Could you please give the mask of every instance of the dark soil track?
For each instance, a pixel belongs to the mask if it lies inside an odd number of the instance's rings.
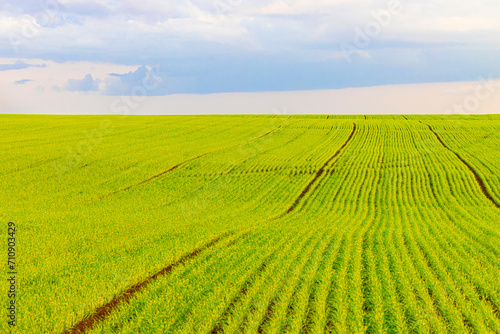
[[[309,192],[311,188],[321,176],[324,173],[325,169],[332,160],[337,157],[352,139],[356,131],[356,125],[357,124],[353,123],[353,129],[350,135],[341,147],[324,163],[316,173],[314,177],[306,186],[299,195],[294,202],[285,212],[277,218],[280,218],[285,215],[290,213],[295,210],[297,206],[305,195]]]
[[[161,177],[166,174],[171,172],[184,165],[190,162],[201,158],[208,155],[216,153],[222,151],[226,149],[233,148],[237,146],[242,144],[241,142],[236,144],[229,147],[225,147],[213,151],[207,152],[189,159],[181,162],[174,166],[168,169],[137,183],[115,191],[109,193],[104,195],[99,198],[100,200],[117,194],[123,192],[125,192],[131,189],[138,187]],[[279,127],[247,141],[249,143],[262,138],[271,134],[277,131],[283,127],[279,125]]]
[[[66,334],[80,334],[84,333],[88,330],[91,330],[95,324],[105,320],[111,313],[115,311],[120,304],[127,302],[152,282],[160,277],[168,275],[174,269],[184,263],[194,258],[204,251],[210,248],[229,235],[228,233],[212,240],[206,244],[190,253],[185,255],[175,262],[169,265],[158,272],[150,276],[141,282],[135,284],[106,304],[96,309],[94,313],[79,322],[71,328],[64,332]]]
[[[500,205],[493,197],[489,192],[484,182],[481,177],[474,168],[457,153],[447,146],[440,137],[433,129],[430,125],[429,125],[422,122],[421,123],[427,126],[430,130],[436,137],[443,147],[445,148],[454,154],[471,172],[474,176],[481,190],[485,196],[489,200],[498,208],[500,209]]]

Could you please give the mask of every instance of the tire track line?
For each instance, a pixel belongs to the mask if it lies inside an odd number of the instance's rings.
[[[187,198],[191,196],[191,197],[198,192],[200,192],[206,187],[213,185],[220,187],[220,184],[224,184],[229,181],[222,179],[229,177],[237,167],[242,165],[249,160],[250,160],[275,149],[279,147],[272,147],[268,149],[260,152],[244,160],[240,164],[236,165],[226,172],[221,174],[213,179],[197,187],[190,190],[188,194],[181,196],[159,206],[157,207],[163,207],[171,205],[177,202]],[[294,137],[282,145],[285,146],[292,142],[301,136],[306,133],[305,131]],[[256,174],[260,173],[263,174],[268,173],[268,171],[263,171],[265,172],[260,171],[255,173]],[[201,175],[196,175],[193,177],[198,177]],[[269,172],[274,172],[273,170]]]
[[[187,307],[182,308],[183,312],[179,311],[180,315],[174,319],[175,321],[167,330],[168,333],[175,332],[172,328],[176,328],[190,312],[193,306],[211,290],[205,289],[200,294],[196,295],[195,299],[188,303],[183,304]],[[139,311],[131,315],[125,320],[120,321],[117,325],[113,326],[115,332],[118,333],[127,325],[136,319],[142,311],[144,309],[140,307],[135,309]],[[213,258],[215,258],[214,254],[210,254],[201,258],[201,261],[208,263],[205,269],[205,273],[213,269],[218,262]],[[224,248],[229,248],[250,236],[250,232],[245,232],[240,234],[224,245]],[[200,268],[199,262],[198,264],[193,264],[186,268],[182,275],[184,277],[191,275],[194,269]],[[217,255],[221,254],[228,255],[222,250],[217,251]],[[224,275],[219,275],[216,279],[220,279]]]
[[[309,192],[311,188],[321,176],[324,172],[328,164],[335,158],[336,158],[352,139],[356,131],[356,125],[357,124],[353,123],[353,129],[351,133],[347,139],[344,143],[319,169],[314,177],[306,186],[295,200],[293,204],[283,213],[277,217],[271,220],[279,219],[295,210],[298,205],[301,201],[304,196]]]
[[[488,200],[492,202],[494,206],[500,209],[500,205],[493,197],[489,192],[484,181],[475,169],[465,160],[456,152],[447,146],[440,137],[433,129],[430,125],[420,122],[427,126],[430,130],[436,137],[442,146],[454,154],[470,171],[474,176],[482,192]]]
[[[119,193],[128,191],[129,190],[140,186],[155,180],[156,179],[161,177],[166,174],[171,172],[184,165],[190,162],[201,158],[205,156],[219,152],[228,149],[233,148],[237,146],[242,144],[241,142],[237,143],[237,144],[222,148],[212,151],[207,152],[189,159],[181,162],[168,169],[150,177],[137,183],[115,191],[111,192],[100,197],[97,199],[101,200],[105,198],[110,197]],[[279,126],[279,127],[268,132],[255,138],[249,140],[245,143],[249,143],[255,141],[273,133],[276,132],[284,126]]]
[[[177,267],[194,258],[204,251],[212,247],[223,239],[232,234],[233,233],[226,233],[212,240],[204,245],[185,255],[175,262],[162,269],[156,273],[148,277],[144,280],[133,285],[104,305],[96,309],[93,314],[83,319],[69,329],[64,332],[64,334],[82,334],[89,330],[93,329],[94,325],[106,319],[112,313],[117,310],[118,306],[130,300],[138,293],[145,288],[151,283],[162,276],[166,276],[172,272]]]

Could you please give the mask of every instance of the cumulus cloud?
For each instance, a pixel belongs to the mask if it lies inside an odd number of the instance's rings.
[[[105,95],[118,96],[131,96],[136,95],[153,96],[157,96],[181,93],[188,93],[195,83],[194,79],[190,77],[178,77],[171,75],[164,70],[164,66],[157,65],[153,67],[147,66],[139,66],[136,70],[121,74],[115,73],[110,73],[104,81],[104,88],[101,92]]]
[[[139,89],[143,86],[147,76],[150,70],[145,66],[140,66],[137,70],[122,74],[112,73],[105,79],[105,88],[103,93],[107,95],[133,95],[132,91],[136,88]]]
[[[87,74],[84,79],[79,80],[77,79],[70,79],[64,87],[64,91],[65,90],[73,92],[94,92],[99,91],[99,85],[100,81],[99,79],[95,80],[94,79],[91,74]]]

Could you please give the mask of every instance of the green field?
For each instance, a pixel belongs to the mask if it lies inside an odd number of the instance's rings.
[[[3,249],[7,259],[7,224],[16,223],[17,299],[17,333],[281,333],[500,333],[500,116],[272,116],[30,116],[0,115],[0,194]],[[3,270],[3,288],[1,333],[7,333],[7,270]]]

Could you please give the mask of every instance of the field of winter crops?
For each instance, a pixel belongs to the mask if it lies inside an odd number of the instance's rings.
[[[414,333],[500,333],[500,116],[128,116],[28,116],[0,115],[0,217],[5,263],[7,259],[7,223],[16,223],[17,299],[17,332],[22,333]],[[3,297],[0,332],[8,333],[7,302]],[[7,296],[9,277],[4,269],[2,295]]]

